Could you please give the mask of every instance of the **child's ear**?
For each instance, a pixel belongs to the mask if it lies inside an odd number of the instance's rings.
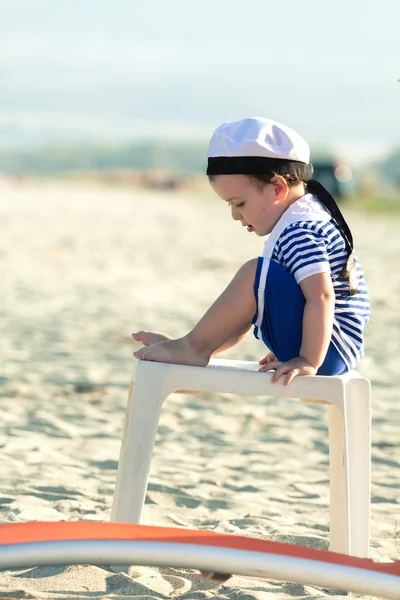
[[[276,197],[278,201],[282,201],[286,199],[289,189],[289,187],[287,181],[281,176],[276,176],[272,182],[274,184],[275,192]]]

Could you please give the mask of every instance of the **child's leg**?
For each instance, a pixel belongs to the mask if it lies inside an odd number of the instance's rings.
[[[237,333],[242,331],[249,327],[256,310],[256,303],[254,295],[254,283],[257,263],[257,259],[253,259],[244,264],[221,295],[214,303],[190,333],[180,339],[162,341],[133,353],[135,357],[144,360],[201,366],[205,366],[214,352],[226,344],[229,339]]]
[[[145,346],[149,346],[158,342],[175,339],[167,334],[161,332],[141,331],[131,333],[134,340],[141,343]],[[240,342],[245,336],[251,328],[251,323],[249,323],[236,332],[223,344],[212,353],[212,357],[232,347]]]

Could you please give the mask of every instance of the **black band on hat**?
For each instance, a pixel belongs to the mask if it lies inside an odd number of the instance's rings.
[[[304,165],[305,163],[299,161],[256,156],[241,156],[227,157],[224,156],[220,157],[212,157],[208,158],[208,165],[206,174],[209,176],[216,175],[229,175],[233,174],[252,175],[259,175],[268,173],[279,167],[295,163]]]

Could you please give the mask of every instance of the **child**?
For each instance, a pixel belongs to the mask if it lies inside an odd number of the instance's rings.
[[[247,118],[238,121],[223,123],[214,133],[209,143],[207,175],[216,194],[230,206],[233,219],[259,236],[268,236],[262,256],[248,261],[240,269],[226,289],[191,331],[182,338],[172,339],[162,333],[141,331],[133,334],[133,338],[146,346],[133,353],[136,358],[161,362],[205,366],[212,356],[238,343],[254,324],[254,335],[262,339],[271,352],[260,361],[260,371],[275,370],[272,381],[276,382],[283,376],[285,386],[297,375],[334,375],[344,373],[354,368],[363,356],[363,329],[369,318],[369,301],[363,272],[353,249],[352,234],[335,201],[321,184],[311,180],[313,171],[309,161],[310,153],[308,143],[293,130],[272,120],[263,118]]]

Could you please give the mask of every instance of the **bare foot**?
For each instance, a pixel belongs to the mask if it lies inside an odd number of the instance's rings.
[[[132,333],[132,338],[136,341],[141,343],[145,346],[149,346],[156,343],[167,340],[172,340],[171,336],[161,332],[139,331]]]
[[[172,339],[158,342],[143,348],[133,353],[136,358],[142,360],[175,364],[197,366],[207,366],[211,355],[198,352],[189,342],[186,337],[177,339]]]
[[[200,571],[201,575],[207,579],[209,580],[216,581],[222,583],[228,580],[231,576],[230,574],[208,571]]]

